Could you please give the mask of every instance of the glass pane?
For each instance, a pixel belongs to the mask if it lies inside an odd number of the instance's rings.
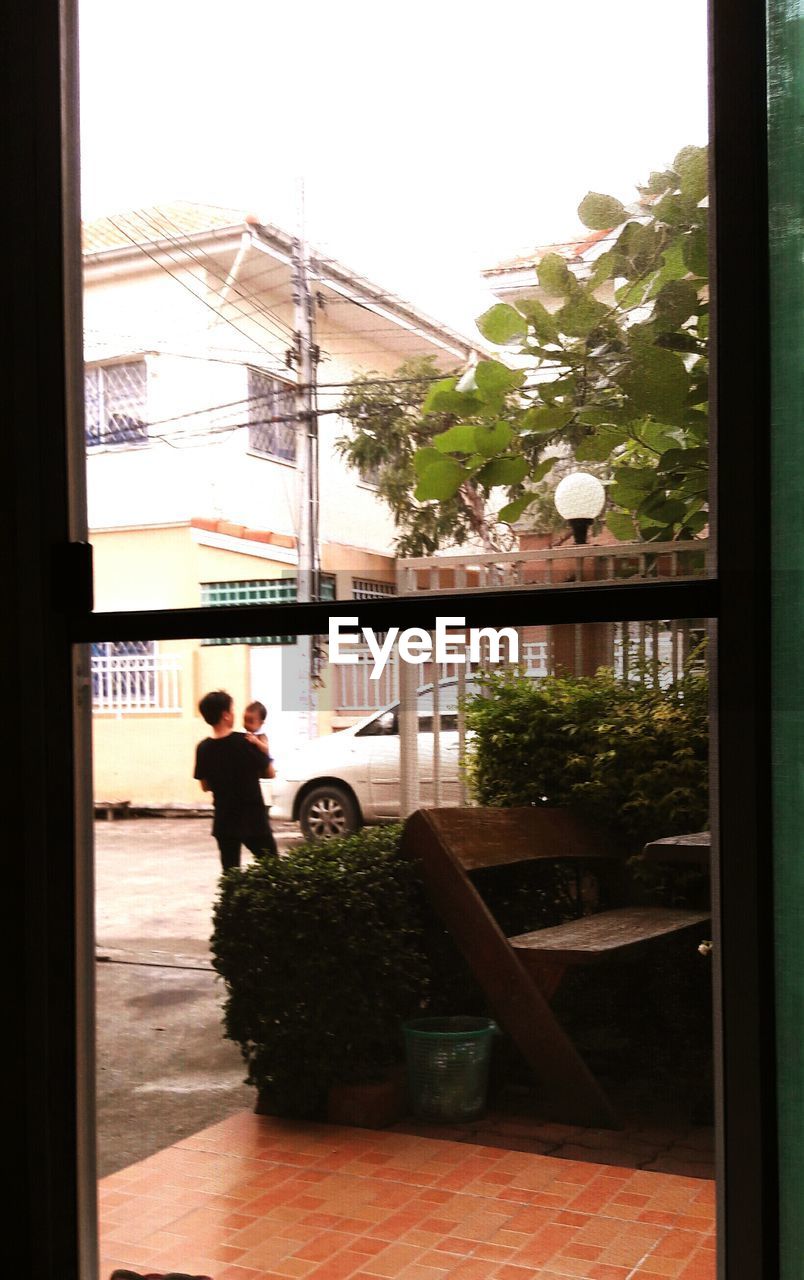
[[[426,9],[426,22],[393,23],[394,70],[388,67],[389,29],[364,22],[363,4],[312,5],[304,36],[305,92],[298,94],[294,59],[271,59],[271,94],[295,105],[293,127],[272,131],[269,162],[254,164],[265,151],[264,50],[294,46],[296,19],[247,0],[230,10],[233,29],[249,31],[246,49],[222,65],[186,0],[159,16],[159,40],[146,20],[119,38],[107,5],[85,0],[81,5],[87,484],[98,611],[205,604],[207,583],[298,579],[298,599],[319,598],[330,574],[338,600],[424,588],[697,575],[708,571],[708,445],[707,51],[705,5],[683,0],[659,37],[652,9],[631,0],[585,14],[581,38],[573,12],[537,7],[495,20],[507,57],[489,60],[487,24],[469,21],[454,3]],[[362,74],[330,93],[332,70],[358,56]],[[632,86],[649,66],[649,89],[635,107]],[[418,68],[416,102],[408,94],[410,67]],[[586,539],[581,580],[574,540]],[[560,112],[560,129],[540,127]]]
[[[707,624],[702,620],[514,630],[497,648],[488,637],[453,636],[448,660],[409,664],[410,642],[394,643],[385,670],[333,661],[322,638],[287,643],[176,641],[96,644],[93,655],[98,1037],[102,1275],[117,1266],[214,1274],[222,1255],[246,1269],[310,1270],[323,1246],[357,1269],[381,1251],[404,1248],[407,1267],[433,1252],[432,1233],[401,1220],[389,1184],[432,1216],[430,1173],[438,1184],[449,1265],[498,1259],[501,1231],[514,1266],[532,1270],[540,1247],[555,1270],[595,1249],[602,1267],[662,1266],[683,1247],[685,1263],[711,1268],[714,1226],[709,920]],[[484,1105],[467,1098],[467,1078],[412,1075],[405,1093],[406,1048],[400,1024],[421,1017],[496,1021]],[[399,821],[421,806],[433,811],[453,868],[446,880],[431,874],[436,854],[418,827],[401,848]],[[389,1126],[367,1134],[342,1127],[356,1122]]]

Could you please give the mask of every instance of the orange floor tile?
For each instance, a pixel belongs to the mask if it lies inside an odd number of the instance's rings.
[[[564,1280],[631,1280],[635,1277],[672,1280],[715,1280],[714,1184],[704,1179],[589,1163],[385,1131],[372,1131],[276,1120],[244,1112],[103,1180],[100,1186],[102,1280],[118,1265],[145,1272],[177,1270],[207,1274],[215,1280]]]

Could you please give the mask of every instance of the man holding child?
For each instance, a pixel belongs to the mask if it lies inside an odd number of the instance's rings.
[[[218,844],[223,872],[240,865],[241,844],[257,856],[267,853],[277,856],[277,850],[260,787],[260,779],[275,776],[267,738],[261,730],[266,711],[261,704],[250,704],[244,717],[247,733],[234,731],[233,699],[226,691],[218,690],[204,695],[199,704],[199,710],[213,734],[197,745],[194,775],[204,791],[213,794],[214,810],[212,834]]]

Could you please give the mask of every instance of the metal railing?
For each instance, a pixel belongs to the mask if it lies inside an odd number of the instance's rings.
[[[377,680],[370,679],[374,660],[367,648],[356,652],[357,663],[353,665],[340,665],[333,668],[336,676],[335,703],[337,712],[342,715],[367,714],[396,700],[399,696],[399,671],[397,655],[392,655],[385,669]],[[521,665],[529,677],[547,676],[548,672],[549,645],[547,641],[528,641],[521,646]],[[468,657],[465,663],[449,662],[438,664],[439,680],[457,678],[461,670],[467,677],[473,673],[472,664]],[[430,683],[433,678],[433,663],[422,668],[422,683]]]
[[[181,711],[180,680],[183,659],[174,655],[142,654],[92,656],[91,671],[94,712],[111,714],[174,713]]]
[[[403,596],[425,592],[449,595],[476,590],[577,587],[634,581],[698,578],[707,571],[707,541],[692,540],[684,542],[578,545],[556,548],[529,548],[507,553],[475,553],[399,560],[397,567],[398,595]],[[672,621],[668,629],[657,622],[602,624],[606,632],[597,636],[602,659],[597,666],[611,666],[622,681],[646,680],[658,686],[674,681],[681,674],[701,625],[697,620]],[[417,692],[407,670],[399,683],[400,709],[400,811],[403,818],[419,806],[419,741],[413,709]],[[562,669],[582,673],[590,658],[584,651],[584,629],[579,623],[563,627],[546,627],[547,641],[538,642],[543,675]],[[433,793],[436,806],[441,802],[440,770],[441,750],[437,708],[438,686],[433,686]],[[465,686],[466,667],[458,667],[458,721],[459,755],[464,756],[467,726],[459,705]],[[467,803],[465,779],[461,774],[460,803]],[[560,635],[562,653],[555,653]]]

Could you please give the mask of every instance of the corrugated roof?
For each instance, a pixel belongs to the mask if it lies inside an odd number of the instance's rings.
[[[154,244],[177,235],[194,235],[229,229],[235,232],[243,230],[248,216],[242,210],[183,201],[164,203],[157,208],[122,211],[82,224],[82,244],[84,255],[132,247],[132,240],[138,245]]]

